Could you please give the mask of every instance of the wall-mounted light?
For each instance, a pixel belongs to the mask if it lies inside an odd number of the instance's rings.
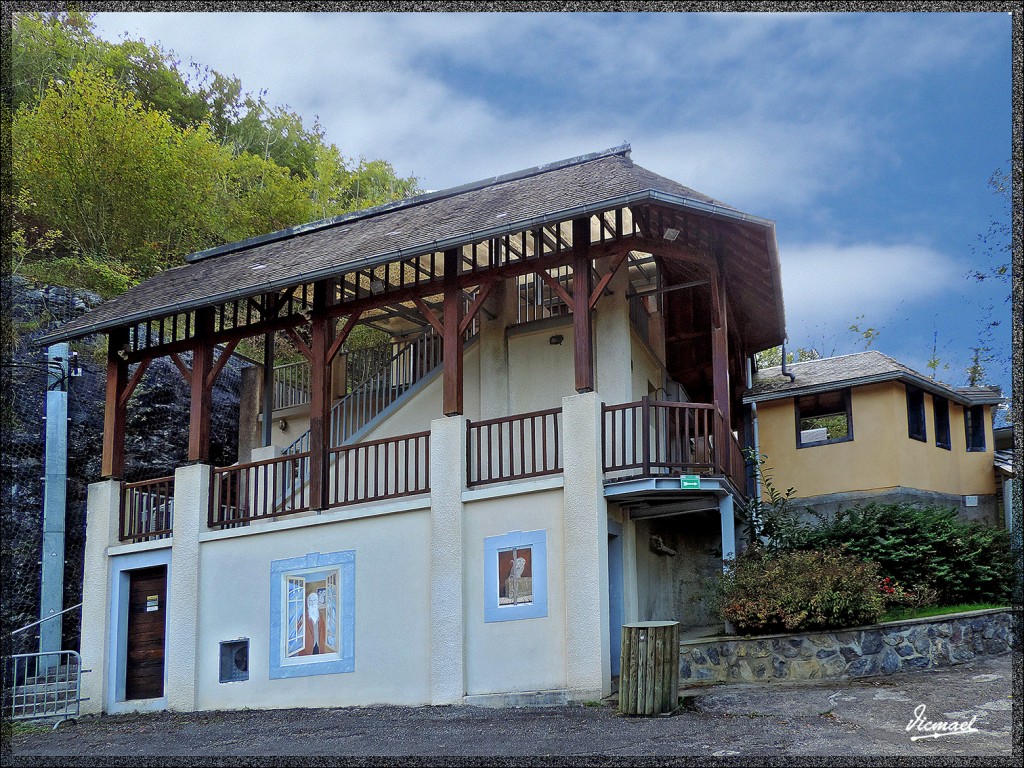
[[[674,241],[679,237],[680,231],[676,229],[672,228],[667,228],[663,235],[664,239],[670,241]]]
[[[287,430],[288,426],[288,422],[285,418],[281,418],[278,423],[278,427],[282,432]]]
[[[549,339],[549,343],[552,345],[561,345],[564,340],[564,336],[555,334],[557,335],[552,335]]]
[[[376,279],[370,282],[370,287],[371,293],[375,295],[379,295],[383,293],[385,289],[384,283],[380,279]]]

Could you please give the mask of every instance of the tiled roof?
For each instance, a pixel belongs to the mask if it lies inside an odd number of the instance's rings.
[[[1001,403],[1003,399],[997,387],[951,387],[921,374],[878,351],[870,350],[860,353],[787,364],[787,370],[796,377],[793,381],[783,374],[780,365],[756,372],[752,387],[744,395],[744,403],[759,402],[836,389],[841,387],[856,386],[892,380],[901,380],[959,403],[969,405]]]
[[[405,200],[193,254],[186,264],[160,273],[39,340],[44,345],[155,317],[300,284],[375,264],[454,247],[477,240],[607,208],[616,201],[636,201],[660,193],[727,216],[770,226],[770,222],[745,214],[671,180],[635,165],[630,159],[628,144],[617,148]]]
[[[1011,477],[1015,475],[1014,464],[1014,449],[1006,449],[1002,450],[998,450],[994,452],[994,463],[995,467],[1001,470]]]

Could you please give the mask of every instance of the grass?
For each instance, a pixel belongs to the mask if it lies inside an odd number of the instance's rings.
[[[881,622],[899,621],[971,611],[1001,608],[1006,608],[1005,605],[990,603],[970,603],[948,606],[936,606],[896,608],[886,612],[881,618]]]

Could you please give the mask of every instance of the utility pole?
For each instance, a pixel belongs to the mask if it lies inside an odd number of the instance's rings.
[[[41,653],[60,651],[62,644],[62,618],[64,582],[65,534],[68,440],[68,383],[71,372],[69,364],[69,347],[66,342],[48,347],[48,368],[46,398],[45,463],[42,546],[39,649]],[[48,667],[56,665],[59,656],[54,655],[44,664]]]

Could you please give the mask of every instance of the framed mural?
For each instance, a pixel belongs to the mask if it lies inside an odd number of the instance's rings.
[[[354,589],[355,551],[341,551],[326,554],[314,553],[301,557],[271,561],[270,679],[354,671]]]
[[[490,622],[547,617],[546,531],[511,532],[500,536],[488,537],[484,539],[484,622]]]

